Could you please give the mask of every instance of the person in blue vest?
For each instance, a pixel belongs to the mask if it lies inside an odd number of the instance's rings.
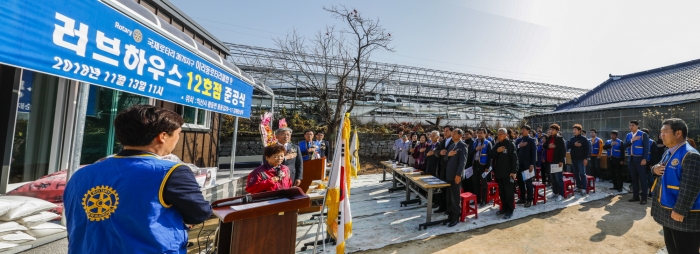
[[[632,181],[632,189],[633,195],[632,199],[628,200],[630,202],[635,202],[639,201],[641,205],[645,205],[647,203],[648,185],[646,174],[647,157],[649,152],[649,136],[639,129],[639,121],[633,120],[628,124],[631,132],[627,134],[624,144],[626,149],[628,148],[629,154],[627,159],[627,163]],[[641,192],[641,201],[640,198],[640,190]]]
[[[314,142],[313,141],[314,134],[312,130],[306,130],[304,134],[304,136],[305,140],[299,142],[299,145],[302,157],[302,160],[305,161],[319,158],[317,152],[318,148]]]
[[[185,165],[159,158],[171,153],[177,144],[184,120],[180,115],[172,111],[149,105],[136,105],[125,110],[118,114],[114,123],[117,138],[124,147],[117,155],[80,169],[71,177],[64,191],[64,201],[68,235],[68,253],[186,253],[188,240],[186,224],[198,224],[204,222],[213,213],[210,204],[205,200],[190,168]]]
[[[649,136],[649,149],[647,157],[647,165],[646,169],[647,177],[647,183],[649,187],[651,187],[653,183],[654,177],[653,178],[653,173],[651,170],[651,166],[656,164],[660,161],[660,157],[657,158],[656,154],[658,149],[656,141],[652,138],[651,137],[649,129],[645,128],[640,129]],[[646,190],[649,192],[648,197],[652,197],[651,188],[650,188]]]
[[[668,254],[684,253],[697,253],[700,248],[700,194],[700,155],[697,150],[687,143],[688,127],[682,119],[672,118],[662,122],[661,135],[664,145],[669,148],[664,154],[660,162],[652,168],[656,178],[653,188],[654,197],[652,203],[651,214],[655,221],[663,226],[663,234]]]
[[[590,141],[591,147],[590,162],[591,175],[595,178],[596,182],[601,180],[600,175],[600,156],[602,155],[603,147],[603,142],[601,138],[597,137],[597,129],[590,129],[591,137]]]
[[[487,130],[483,128],[477,129],[477,139],[472,147],[475,150],[474,157],[469,159],[473,161],[472,165],[473,173],[472,182],[473,189],[477,198],[477,202],[482,206],[486,206],[487,187],[488,181],[491,181],[491,173],[484,175],[484,173],[488,171],[491,165],[491,159],[489,155],[494,144],[486,140]]]
[[[622,192],[623,184],[622,174],[622,170],[621,166],[624,162],[625,153],[622,152],[624,145],[623,141],[618,138],[618,130],[613,130],[610,134],[611,139],[607,140],[603,148],[607,150],[608,164],[608,170],[610,170],[612,183],[613,183],[613,189],[619,191],[617,192]]]

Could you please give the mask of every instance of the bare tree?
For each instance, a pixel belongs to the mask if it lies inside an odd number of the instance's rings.
[[[327,26],[308,40],[294,30],[283,39],[276,39],[275,42],[279,50],[272,53],[274,57],[263,65],[270,66],[269,77],[273,78],[290,87],[301,89],[303,94],[302,98],[315,98],[303,101],[297,98],[295,106],[299,107],[304,111],[319,117],[321,121],[326,123],[328,133],[334,135],[345,112],[351,112],[354,108],[357,101],[361,100],[367,95],[373,93],[377,86],[386,81],[395,72],[397,68],[385,68],[376,63],[369,60],[373,52],[377,50],[394,51],[389,45],[392,40],[391,35],[380,25],[378,20],[363,18],[360,13],[342,6],[323,7],[336,18],[344,23],[345,29],[337,29],[333,26]]]

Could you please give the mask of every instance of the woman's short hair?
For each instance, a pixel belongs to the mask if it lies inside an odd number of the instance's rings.
[[[116,117],[114,122],[116,138],[123,146],[147,146],[160,134],[164,132],[171,136],[175,130],[182,126],[184,122],[183,118],[178,114],[173,111],[150,105],[135,105],[119,113]]]
[[[266,147],[265,146],[264,153],[264,157],[268,158],[269,157],[273,155],[277,154],[281,152],[283,153],[286,152],[284,146],[278,144],[274,144]]]

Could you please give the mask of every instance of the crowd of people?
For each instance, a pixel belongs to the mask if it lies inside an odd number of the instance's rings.
[[[498,185],[502,208],[498,213],[504,219],[510,219],[517,203],[526,207],[532,206],[534,194],[533,181],[539,173],[542,183],[551,188],[552,193],[548,198],[558,201],[564,200],[565,189],[563,172],[573,172],[576,195],[587,196],[587,176],[593,176],[595,181],[602,181],[603,173],[600,160],[606,155],[608,172],[605,178],[613,183],[613,189],[619,192],[623,192],[623,165],[627,165],[632,182],[630,189],[633,195],[629,201],[646,205],[648,197],[652,197],[651,186],[653,179],[652,165],[659,163],[667,148],[659,138],[655,140],[650,137],[648,129],[639,128],[639,121],[629,121],[629,134],[622,139],[618,138],[619,130],[610,131],[608,140],[599,137],[597,129],[590,129],[587,133],[579,123],[572,126],[573,136],[566,140],[561,133],[561,126],[552,123],[545,131],[540,125],[534,129],[525,124],[518,129],[501,128],[495,132],[486,128],[468,129],[464,130],[445,125],[441,132],[436,130],[431,132],[406,134],[402,131],[398,132],[399,138],[393,144],[394,160],[435,176],[452,185],[436,195],[433,207],[438,208],[437,213],[445,212],[451,222],[449,226],[456,225],[461,211],[459,197],[460,191],[473,193],[477,198],[478,206],[485,206],[488,192],[487,188],[488,182],[495,181]],[[567,152],[570,159],[567,163]],[[518,192],[517,202],[515,196]]]

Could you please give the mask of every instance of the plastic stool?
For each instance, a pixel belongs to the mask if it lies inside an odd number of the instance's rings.
[[[488,202],[494,201],[494,207],[498,199],[499,201],[500,199],[500,194],[499,190],[498,185],[495,181],[489,181],[487,184],[487,188],[486,199],[485,203],[490,203]]]
[[[574,187],[575,185],[571,178],[565,178],[563,182],[564,182],[564,198],[568,198],[569,193],[570,194],[573,195],[574,193]]]
[[[588,195],[589,191],[591,191],[596,192],[595,187],[595,177],[586,175],[587,183],[586,192]]]
[[[540,182],[534,182],[533,185],[534,190],[533,201],[533,205],[537,205],[538,201],[544,201],[545,205],[547,201],[546,196],[546,185]],[[539,190],[543,190],[543,194],[539,194]]]
[[[467,215],[475,215],[475,218],[478,219],[478,213],[477,196],[470,192],[465,192],[460,194],[461,201],[462,203],[462,207],[460,219],[460,222],[464,222]],[[470,201],[473,201],[473,206],[472,206]]]

